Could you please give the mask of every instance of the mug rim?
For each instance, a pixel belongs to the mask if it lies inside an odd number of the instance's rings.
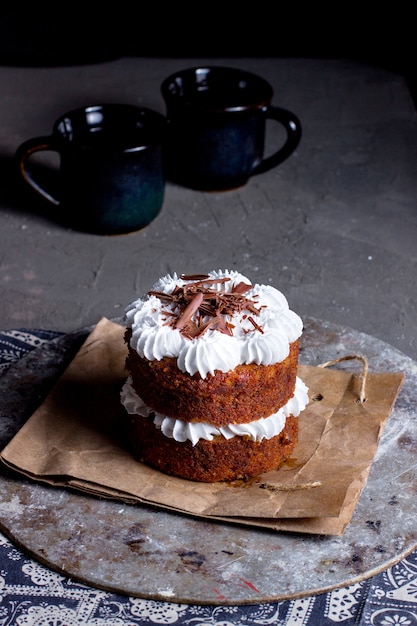
[[[100,112],[101,111],[105,114],[110,111],[115,112],[119,111],[121,113],[129,111],[136,114],[136,118],[138,122],[145,118],[152,121],[155,134],[152,138],[147,141],[140,142],[140,146],[133,140],[131,146],[127,146],[121,151],[128,152],[142,150],[155,145],[162,144],[167,121],[164,115],[152,109],[128,103],[109,102],[105,103],[91,104],[74,108],[60,115],[55,121],[53,125],[53,135],[61,142],[68,144],[72,143],[65,134],[59,127],[67,120],[73,120],[77,116],[86,116],[90,113]],[[120,151],[120,145],[117,150]]]
[[[160,89],[166,104],[180,100],[175,93],[170,92],[170,86],[174,84],[178,79],[186,78],[192,76],[196,76],[197,72],[205,73],[206,76],[211,73],[230,75],[257,82],[266,93],[250,104],[239,104],[223,106],[218,106],[212,105],[211,107],[205,106],[201,108],[210,111],[220,111],[227,112],[242,111],[254,109],[261,109],[270,105],[274,94],[272,85],[264,78],[258,74],[244,69],[220,65],[200,65],[185,68],[174,72],[169,75],[162,81]],[[182,106],[200,108],[194,101],[192,105],[186,102]]]

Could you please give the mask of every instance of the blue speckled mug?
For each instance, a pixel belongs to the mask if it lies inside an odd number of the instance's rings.
[[[247,71],[220,66],[185,69],[169,76],[162,82],[161,92],[165,101],[168,121],[164,155],[167,177],[174,182],[196,189],[211,191],[232,189],[244,185],[251,176],[266,172],[288,158],[296,148],[301,138],[301,125],[297,117],[287,110],[271,105],[273,90],[270,84],[260,76]],[[269,118],[283,125],[286,132],[286,139],[278,150],[269,156],[264,157],[266,122]]]
[[[52,135],[29,139],[19,146],[15,155],[20,175],[24,182],[51,205],[56,207],[58,220],[70,228],[98,234],[120,234],[139,230],[146,226],[159,214],[164,200],[165,180],[163,165],[162,147],[166,126],[166,118],[155,111],[126,104],[103,104],[77,109],[63,115],[54,123]],[[56,189],[53,193],[29,166],[29,157],[40,151],[58,152],[60,161]]]

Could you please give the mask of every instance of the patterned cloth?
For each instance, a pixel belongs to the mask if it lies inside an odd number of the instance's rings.
[[[367,580],[323,594],[293,600],[255,605],[223,606],[187,605],[141,599],[111,593],[83,585],[53,571],[29,558],[0,533],[0,626],[153,626],[163,624],[178,626],[270,626],[417,626],[417,551],[386,571]],[[0,332],[0,376],[14,362],[46,341],[59,337],[61,333],[51,331],[19,329]]]
[[[0,375],[8,369],[10,365],[35,348],[39,347],[43,343],[59,337],[62,333],[52,331],[36,330],[17,329],[4,331],[0,334]]]

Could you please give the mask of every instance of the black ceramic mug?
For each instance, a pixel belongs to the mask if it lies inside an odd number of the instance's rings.
[[[168,121],[166,142],[164,152],[167,177],[173,181],[188,187],[203,190],[226,190],[244,185],[250,177],[267,171],[275,167],[290,156],[296,148],[301,138],[301,125],[296,115],[284,109],[271,105],[273,90],[270,84],[261,77],[250,72],[226,67],[209,67],[189,68],[168,76],[161,85],[161,92],[165,101]],[[286,139],[283,144],[274,154],[264,157],[266,122],[270,118],[283,126],[286,131]]]
[[[80,108],[64,114],[54,123],[51,135],[29,139],[19,146],[15,154],[19,173],[24,182],[51,205],[57,208],[61,222],[76,229],[100,234],[120,234],[138,230],[148,225],[159,213],[163,204],[165,185],[162,148],[166,126],[166,118],[155,111],[126,104],[105,104]],[[29,157],[40,151],[52,151],[59,154],[58,189],[53,192],[29,168]]]

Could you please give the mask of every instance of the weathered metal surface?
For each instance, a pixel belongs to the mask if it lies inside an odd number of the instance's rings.
[[[314,365],[348,354],[361,354],[367,357],[371,371],[404,371],[406,379],[384,433],[367,482],[351,522],[342,537],[314,536],[274,532],[200,520],[143,506],[134,506],[88,496],[28,481],[0,467],[0,528],[31,555],[54,569],[94,586],[139,597],[199,604],[242,604],[301,597],[362,580],[394,564],[417,546],[417,489],[415,453],[417,446],[417,417],[415,403],[417,395],[417,364],[405,355],[369,335],[309,318],[305,324],[300,362]],[[0,443],[3,447],[46,394],[85,335],[82,331],[75,335],[67,335],[29,354],[0,379]]]

